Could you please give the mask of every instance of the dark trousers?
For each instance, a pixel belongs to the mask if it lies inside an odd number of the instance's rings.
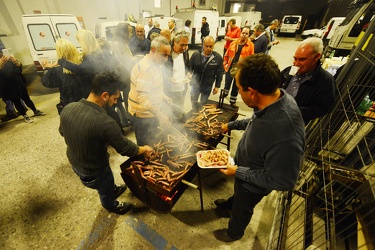
[[[268,194],[260,194],[252,192],[244,188],[239,182],[237,178],[235,179],[233,200],[232,209],[232,215],[228,224],[228,229],[227,231],[228,235],[234,238],[243,236],[244,232],[252,217],[254,207],[261,201],[263,197]]]
[[[230,74],[230,68],[225,74],[225,86],[224,88],[228,93],[232,85],[232,89],[230,95],[230,103],[236,103],[238,94],[238,89],[235,83],[235,81]]]
[[[99,173],[91,175],[83,174],[80,173],[73,168],[74,172],[80,177],[82,184],[89,188],[97,190],[99,194],[102,206],[106,209],[111,209],[117,207],[118,203],[115,199],[115,195],[114,191],[115,187],[114,178],[111,168],[108,166]]]
[[[156,117],[150,118],[140,118],[135,116],[131,116],[130,118],[133,123],[133,125],[138,146],[149,145],[154,145],[157,135],[158,128],[159,124],[158,120]]]

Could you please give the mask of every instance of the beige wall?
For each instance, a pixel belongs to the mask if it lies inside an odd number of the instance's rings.
[[[142,14],[143,10],[152,12],[152,15],[161,14],[166,16],[170,16],[174,14],[176,5],[180,8],[185,8],[190,7],[192,1],[186,0],[162,0],[162,8],[154,8],[154,0],[141,0],[137,1],[133,0],[53,0],[2,0],[0,3],[0,34],[4,34],[1,39],[6,48],[12,48],[16,57],[25,65],[33,63],[27,44],[22,25],[22,15],[29,14],[34,14],[34,11],[39,11],[43,14],[73,14],[83,18],[86,28],[94,31],[96,23],[105,20],[124,20],[125,14],[129,15],[132,14],[137,20]],[[216,5],[219,11],[222,6],[222,1],[216,0],[206,0],[206,6],[195,5],[199,8],[209,8],[212,4]],[[199,0],[194,1],[199,4]]]

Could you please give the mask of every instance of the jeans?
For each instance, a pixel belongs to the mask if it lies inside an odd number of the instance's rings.
[[[115,199],[115,195],[114,191],[115,187],[114,178],[111,168],[109,166],[104,169],[100,173],[91,175],[83,174],[79,173],[78,171],[73,168],[74,172],[79,176],[83,185],[89,188],[97,190],[99,194],[102,206],[106,209],[112,209],[117,207],[118,203]]]
[[[211,88],[209,88],[206,90],[202,90],[198,84],[195,84],[191,86],[190,97],[192,105],[192,108],[196,110],[207,103],[209,97],[211,92]],[[200,101],[199,103],[198,99],[200,95]]]
[[[252,192],[246,189],[241,185],[240,180],[236,178],[235,180],[232,210],[232,215],[228,224],[228,228],[227,232],[229,236],[234,237],[232,238],[242,237],[246,228],[250,221],[253,214],[253,210],[256,205],[261,201],[263,197],[268,194],[260,194]]]
[[[232,89],[230,95],[230,103],[236,103],[238,94],[238,89],[235,83],[235,81],[230,74],[230,68],[225,74],[225,85],[224,89],[227,90],[228,93],[232,84]]]

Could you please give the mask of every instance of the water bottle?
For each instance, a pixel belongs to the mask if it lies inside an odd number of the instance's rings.
[[[331,59],[334,57],[335,51],[334,49],[330,54],[329,57]]]
[[[360,105],[357,110],[357,114],[361,115],[362,116],[367,112],[372,105],[372,102],[369,97],[369,94],[367,94],[364,98],[360,104]]]

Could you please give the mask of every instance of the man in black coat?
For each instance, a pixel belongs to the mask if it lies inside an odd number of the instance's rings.
[[[203,45],[203,41],[205,37],[209,35],[210,32],[209,25],[207,22],[207,18],[206,17],[202,17],[202,22],[201,33],[201,37],[202,43]]]
[[[220,87],[224,71],[223,66],[223,59],[221,55],[215,51],[213,51],[215,42],[213,36],[207,36],[204,40],[203,45],[203,49],[200,51],[195,51],[190,59],[190,67],[193,73],[191,83],[191,89],[190,96],[193,109],[198,109],[207,103],[211,90],[214,95],[217,93]],[[213,89],[211,88],[215,82],[215,86]],[[200,103],[198,99],[200,95]]]
[[[294,97],[299,107],[306,126],[309,121],[319,117],[322,117],[330,111],[334,103],[335,97],[335,92],[336,84],[333,76],[321,67],[320,60],[323,49],[323,44],[320,38],[313,37],[306,39],[300,43],[294,55],[294,67],[290,66],[282,71],[282,81],[281,88],[284,88],[288,93]]]

